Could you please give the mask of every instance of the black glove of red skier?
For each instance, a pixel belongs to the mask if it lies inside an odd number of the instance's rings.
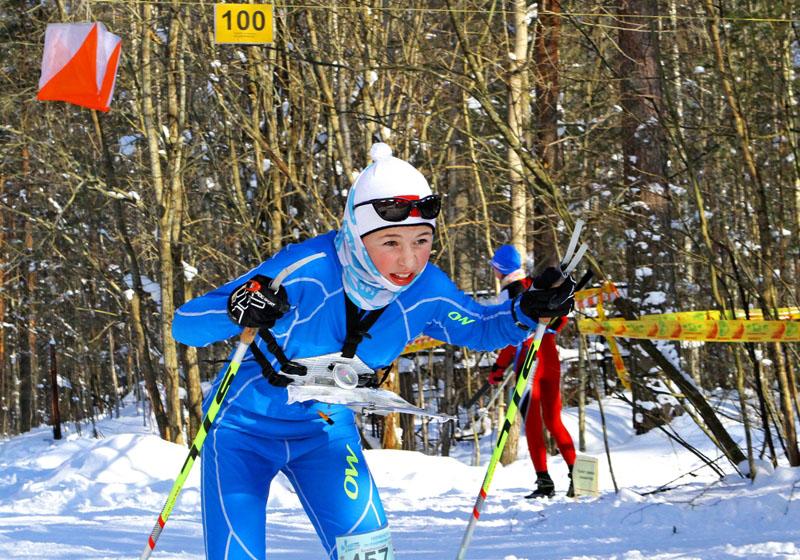
[[[264,328],[270,328],[289,310],[290,306],[285,288],[281,286],[277,293],[270,288],[271,278],[259,274],[254,276],[238,287],[232,292],[228,299],[227,309],[229,318],[235,323],[243,327]]]
[[[520,308],[529,318],[537,321],[541,317],[552,317],[565,316],[572,311],[574,304],[575,281],[568,275],[565,279],[560,269],[555,267],[551,267],[546,269],[539,275],[533,279],[532,287],[521,295]],[[551,287],[562,279],[562,283],[556,287]]]
[[[561,316],[552,320],[548,327],[547,332],[555,334],[560,332],[568,322],[568,318]]]
[[[488,383],[492,385],[496,385],[502,383],[505,373],[504,369],[495,364],[491,369],[487,379]]]

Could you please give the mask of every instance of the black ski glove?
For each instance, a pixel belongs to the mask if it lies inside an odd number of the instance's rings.
[[[530,318],[536,321],[541,317],[552,317],[565,316],[572,311],[574,304],[574,297],[575,281],[569,276],[564,279],[563,283],[556,287],[550,287],[563,278],[561,270],[555,267],[550,267],[534,278],[531,289],[522,294],[520,302],[520,309]]]
[[[491,368],[490,372],[488,376],[487,381],[490,385],[498,385],[503,381],[505,373],[505,369],[500,367],[495,363]]]
[[[560,316],[553,321],[548,326],[548,332],[557,333],[564,327],[567,321],[566,317]]]
[[[281,286],[276,294],[270,287],[271,278],[259,274],[254,276],[232,292],[228,299],[227,308],[229,318],[235,323],[243,327],[264,328],[270,328],[289,310],[290,306],[285,288]]]

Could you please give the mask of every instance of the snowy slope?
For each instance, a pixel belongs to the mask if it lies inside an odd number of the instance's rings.
[[[634,438],[629,428],[630,409],[618,400],[606,399],[605,405],[614,470],[621,491],[615,495],[605,455],[597,407],[590,408],[587,423],[587,454],[600,458],[600,498],[566,499],[566,467],[559,457],[550,457],[550,470],[560,492],[552,501],[538,502],[522,499],[533,486],[533,472],[522,437],[518,462],[498,469],[467,558],[479,560],[563,559],[657,559],[800,558],[800,469],[766,467],[754,484],[739,477],[723,458],[717,464],[730,474],[721,480],[696,457],[658,431]],[[65,440],[53,442],[51,429],[44,427],[0,443],[0,558],[65,559],[75,560],[137,558],[185,457],[187,449],[159,440],[131,404],[120,419],[105,419],[97,424],[103,438],[93,440],[88,429],[79,437],[70,424]],[[469,466],[472,444],[460,443],[452,458],[432,457],[419,453],[385,450],[367,451],[367,459],[378,484],[390,521],[398,559],[431,559],[454,558],[486,468]],[[320,559],[322,549],[287,480],[279,476],[272,485],[269,507],[268,551],[270,560]],[[196,464],[158,544],[153,559],[191,559],[203,557],[198,468]],[[709,457],[718,458],[715,449],[687,417],[673,421],[673,428]],[[565,411],[565,421],[572,434],[577,437],[576,411]],[[482,443],[482,463],[487,463],[494,442],[487,436]],[[730,425],[734,438],[743,437],[738,425]],[[667,484],[665,491],[642,495]]]

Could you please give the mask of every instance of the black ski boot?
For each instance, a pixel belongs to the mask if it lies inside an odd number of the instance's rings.
[[[575,497],[574,487],[573,480],[573,469],[574,465],[568,465],[569,473],[568,475],[570,480],[570,481],[566,496],[571,498]]]
[[[548,472],[546,470],[541,472],[537,472],[537,479],[536,481],[537,487],[538,488],[525,497],[527,499],[552,498],[555,494],[555,489],[554,484]]]

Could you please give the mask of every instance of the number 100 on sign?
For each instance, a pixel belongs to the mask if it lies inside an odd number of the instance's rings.
[[[242,4],[216,3],[215,8],[215,43],[220,44],[267,44],[273,42],[273,4]]]

